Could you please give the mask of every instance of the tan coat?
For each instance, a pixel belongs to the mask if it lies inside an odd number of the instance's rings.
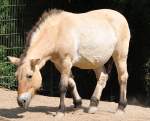
[[[130,33],[128,24],[124,16],[117,12],[113,10],[105,9],[96,10],[89,12],[80,14],[76,14],[63,11],[60,12],[54,11],[50,13],[45,13],[36,26],[32,29],[27,38],[27,45],[25,50],[20,59],[12,57],[9,57],[12,63],[19,65],[16,74],[19,81],[18,93],[19,101],[30,97],[32,96],[27,96],[31,93],[33,95],[35,90],[39,88],[41,84],[41,76],[39,72],[44,65],[47,60],[51,60],[55,64],[56,68],[60,71],[61,75],[60,86],[61,93],[60,104],[60,108],[62,112],[64,109],[64,103],[65,91],[68,86],[72,88],[72,91],[75,104],[81,99],[77,91],[75,83],[71,75],[71,71],[72,65],[84,69],[94,69],[97,79],[97,84],[94,92],[92,96],[89,111],[90,113],[94,113],[96,108],[93,108],[93,106],[97,106],[98,101],[100,98],[102,91],[106,84],[107,78],[108,80],[108,75],[105,70],[104,64],[112,57],[115,63],[118,73],[118,78],[120,86],[120,96],[119,109],[123,109],[126,105],[126,89],[128,76],[127,67],[127,60],[129,45],[130,37]],[[29,83],[29,75],[31,80]],[[21,88],[26,87],[23,89]]]

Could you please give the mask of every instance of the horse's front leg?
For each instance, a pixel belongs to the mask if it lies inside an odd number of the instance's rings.
[[[61,67],[60,72],[61,73],[61,77],[59,85],[60,93],[60,102],[59,109],[57,113],[57,115],[64,115],[65,111],[65,105],[64,101],[68,86],[69,82],[70,75],[71,71],[72,64],[71,59],[70,57],[65,57],[65,59],[63,59],[62,64],[60,67]]]
[[[68,88],[68,92],[69,90],[73,98],[73,103],[75,108],[77,108],[77,109],[81,107],[82,101],[82,100],[77,90],[76,84],[73,78],[70,78],[69,81]]]

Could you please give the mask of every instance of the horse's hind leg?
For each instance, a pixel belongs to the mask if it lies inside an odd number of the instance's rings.
[[[128,75],[127,68],[126,59],[117,59],[119,60],[115,59],[115,63],[117,68],[118,73],[118,77],[120,88],[120,98],[119,102],[118,109],[123,110],[124,110],[125,106],[126,108],[127,102],[126,96],[127,88],[127,83]]]
[[[126,108],[127,102],[126,96],[127,88],[127,81],[128,77],[127,66],[127,53],[122,53],[124,52],[120,53],[122,52],[120,51],[117,52],[117,51],[113,54],[113,58],[117,69],[118,74],[118,78],[120,87],[120,98],[119,102],[118,109],[123,110],[124,110],[125,106]]]
[[[90,106],[88,112],[89,113],[95,113],[97,109],[99,102],[102,92],[103,89],[105,88],[107,80],[108,80],[108,74],[107,74],[104,66],[100,68],[95,70],[95,72],[97,80],[97,84],[93,94],[90,101]]]
[[[127,23],[125,24],[124,24],[120,31],[120,37],[118,33],[118,41],[112,56],[116,66],[118,74],[118,78],[120,87],[120,98],[118,108],[119,109],[123,111],[127,104],[126,94],[127,90],[127,81],[128,77],[127,66],[127,61],[128,53],[130,38],[130,31]]]
[[[75,108],[77,108],[81,106],[82,102],[81,97],[79,96],[75,82],[73,79],[74,78],[69,78],[69,82],[68,89],[73,97],[73,101]]]

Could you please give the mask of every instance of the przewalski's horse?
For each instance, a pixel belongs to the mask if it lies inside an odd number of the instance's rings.
[[[26,47],[24,52],[20,58],[13,57],[9,57],[10,61],[14,64],[18,66],[16,73],[16,77],[18,81],[18,96],[17,100],[19,105],[27,108],[31,99],[35,93],[35,92],[41,85],[42,78],[41,77],[40,70],[45,64],[46,60],[51,60],[55,65],[61,74],[60,85],[60,99],[59,112],[64,112],[65,108],[64,100],[67,89],[72,93],[74,105],[77,107],[81,105],[81,98],[77,91],[76,85],[72,77],[71,72],[72,65],[82,69],[94,69],[97,79],[97,84],[94,92],[91,98],[90,105],[88,112],[91,113],[95,113],[101,96],[102,91],[105,86],[108,79],[108,74],[105,69],[104,64],[112,57],[117,69],[118,74],[118,78],[120,86],[120,99],[118,109],[123,110],[126,106],[127,102],[126,95],[128,74],[127,69],[127,60],[128,52],[130,37],[130,33],[128,24],[124,16],[117,12],[113,10],[106,9],[96,10],[89,12],[80,14],[76,14],[63,11],[57,11],[57,10],[45,13],[31,31],[27,37]]]

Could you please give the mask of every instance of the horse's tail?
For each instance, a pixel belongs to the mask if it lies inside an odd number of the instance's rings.
[[[113,63],[113,58],[111,57],[105,65],[106,72],[109,74],[110,74],[113,66],[114,61]]]

